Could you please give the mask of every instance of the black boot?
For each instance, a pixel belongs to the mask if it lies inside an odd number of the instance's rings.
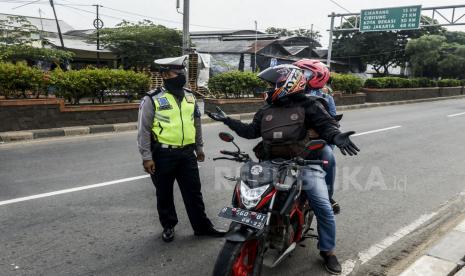
[[[197,236],[202,236],[219,237],[223,237],[226,233],[226,231],[220,230],[218,230],[213,227],[210,228],[210,229],[199,232],[194,232],[194,235]]]
[[[342,268],[336,256],[333,254],[328,255],[327,252],[322,252],[324,251],[320,252],[320,256],[323,258],[325,267],[328,272],[334,275],[338,275],[342,273]]]
[[[339,214],[341,209],[340,210],[340,206],[334,199],[330,198],[330,202],[334,213],[335,215]]]
[[[165,228],[163,231],[162,236],[162,240],[165,242],[170,242],[174,240],[175,234],[174,228]]]

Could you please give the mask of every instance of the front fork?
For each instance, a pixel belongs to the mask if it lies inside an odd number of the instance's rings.
[[[259,239],[259,245],[257,251],[257,255],[253,272],[253,276],[259,276],[261,273],[265,251],[266,251],[266,240],[268,235],[272,212],[273,209],[276,196],[276,192],[271,199],[267,215],[268,215],[266,223],[265,222],[265,227],[261,230],[257,236]]]

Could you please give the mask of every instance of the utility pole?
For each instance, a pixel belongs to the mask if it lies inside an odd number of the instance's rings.
[[[184,0],[183,9],[183,46],[182,51],[183,49],[183,55],[189,54],[190,52],[190,43],[189,24],[190,2],[190,0]]]
[[[333,33],[334,29],[335,21],[336,14],[334,12],[330,15],[331,19],[331,23],[329,35],[329,41],[327,57],[327,65],[330,70],[331,67],[332,50],[333,44]]]
[[[313,31],[313,24],[311,24],[310,37],[310,50],[309,55],[311,60],[312,56],[312,52],[314,43],[313,42],[313,36],[314,38]]]
[[[102,26],[104,25],[102,20],[99,17],[99,7],[104,7],[98,4],[97,4],[92,5],[96,7],[96,18],[93,23],[93,24],[97,31],[97,66],[101,65],[100,64],[100,37],[99,30],[104,27]]]
[[[42,48],[44,48],[43,41],[43,28],[42,15],[42,11],[39,7],[38,13],[39,11],[39,15],[41,26],[40,39]]]
[[[50,2],[51,7],[52,7],[56,23],[57,27],[57,29],[59,36],[61,44],[61,48],[65,49],[64,48],[64,44],[62,35],[59,23],[57,17],[54,4],[53,1],[54,0],[49,0]]]
[[[256,20],[254,21],[255,25],[255,41],[254,58],[254,70],[256,73],[257,69],[257,49],[258,33],[257,22]]]

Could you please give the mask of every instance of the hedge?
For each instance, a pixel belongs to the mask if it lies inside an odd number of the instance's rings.
[[[369,88],[411,88],[434,87],[448,87],[463,86],[465,82],[464,80],[444,79],[437,81],[425,78],[417,78],[409,79],[397,77],[385,77],[381,78],[376,78],[366,79],[364,87]]]
[[[54,91],[56,96],[65,98],[76,105],[84,97],[89,97],[102,103],[105,98],[113,96],[122,96],[127,97],[129,101],[139,93],[148,90],[150,82],[150,78],[145,74],[132,71],[105,69],[90,69],[63,71],[58,68],[50,72],[45,72],[37,68],[28,66],[24,63],[0,63],[0,95],[10,98],[27,97],[27,94],[32,94],[37,97],[41,94],[47,95],[49,91]]]
[[[437,82],[439,87],[452,87],[463,86],[463,80],[449,79],[442,79]]]
[[[149,77],[144,74],[132,71],[105,69],[84,69],[82,70],[72,70],[68,71],[56,70],[50,74],[51,84],[56,90],[56,95],[67,99],[73,103],[78,104],[80,100],[85,97],[90,97],[93,101],[97,100],[103,104],[105,97],[111,97],[111,95],[115,95],[127,97],[130,100],[137,96],[141,91],[147,91],[149,87],[150,81]]]
[[[362,79],[356,76],[348,74],[339,74],[333,73],[331,77],[331,84],[334,91],[338,91],[346,93],[356,93],[360,91],[362,89],[364,82]]]
[[[32,92],[37,98],[42,90],[43,92],[49,83],[43,72],[39,69],[34,67],[29,67],[25,62],[15,64],[9,63],[0,63],[0,95],[9,98],[27,97],[26,92]]]
[[[265,82],[258,78],[255,73],[251,72],[232,71],[228,71],[214,76],[209,79],[208,83],[208,87],[214,96],[218,98],[241,98],[253,96],[257,96],[258,93],[265,91],[267,86]]]

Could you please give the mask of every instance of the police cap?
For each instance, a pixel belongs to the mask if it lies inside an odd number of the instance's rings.
[[[185,62],[188,56],[184,55],[185,56],[176,57],[172,57],[168,58],[158,59],[154,61],[159,67],[160,72],[173,71],[177,72],[178,73],[183,73],[185,68]]]

